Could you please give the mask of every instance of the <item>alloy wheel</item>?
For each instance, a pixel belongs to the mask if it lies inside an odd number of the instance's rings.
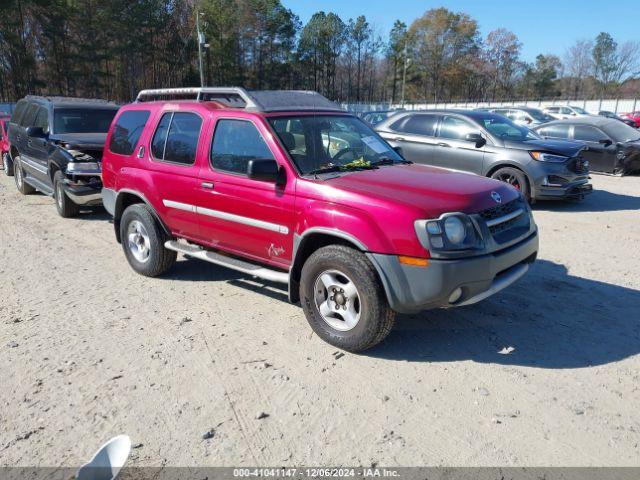
[[[128,225],[127,232],[127,243],[130,252],[138,262],[143,263],[147,262],[149,260],[151,249],[150,239],[147,231],[144,225],[139,220],[134,220]]]
[[[328,270],[321,273],[317,278],[314,285],[314,295],[315,305],[324,321],[331,327],[336,330],[345,332],[351,330],[356,327],[360,319],[361,313],[361,307],[360,296],[354,283],[342,272],[335,270]]]

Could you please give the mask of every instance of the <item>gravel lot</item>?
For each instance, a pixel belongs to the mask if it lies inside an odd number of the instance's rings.
[[[640,178],[593,177],[596,192],[581,204],[543,203],[534,207],[541,234],[541,257],[524,280],[477,306],[399,317],[396,329],[382,345],[364,355],[341,354],[312,335],[300,308],[286,303],[286,291],[215,266],[182,258],[167,278],[149,279],[136,275],[127,264],[105,212],[89,213],[71,221],[57,217],[52,199],[38,194],[22,197],[11,179],[1,174],[0,183],[0,465],[79,466],[107,439],[126,432],[135,444],[129,466],[347,465],[552,466],[640,466],[640,194]]]

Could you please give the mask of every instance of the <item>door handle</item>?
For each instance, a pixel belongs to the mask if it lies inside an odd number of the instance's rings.
[[[398,137],[394,138],[394,141],[400,142],[404,142],[405,140],[405,138],[403,137]]]
[[[436,144],[436,145],[440,147],[450,147],[450,145],[446,143],[441,142]]]
[[[211,182],[202,182],[201,185],[202,188],[209,189],[214,189],[214,184]]]
[[[140,159],[144,157],[145,150],[144,146],[141,145],[138,150],[137,157],[140,158]]]

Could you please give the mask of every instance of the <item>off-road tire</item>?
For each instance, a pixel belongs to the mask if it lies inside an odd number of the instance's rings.
[[[491,178],[506,182],[504,178],[508,177],[512,177],[517,181],[519,186],[519,190],[526,199],[530,202],[531,200],[531,194],[529,184],[526,177],[525,173],[520,170],[516,168],[510,167],[503,167],[494,172],[491,176]]]
[[[385,292],[375,269],[364,254],[352,248],[340,245],[330,245],[317,250],[306,261],[301,271],[300,294],[302,308],[311,327],[318,336],[328,343],[341,349],[355,353],[369,349],[384,340],[391,331],[395,321],[395,313],[389,306]],[[323,318],[316,305],[314,288],[318,277],[327,270],[337,270],[347,275],[356,286],[360,299],[360,319],[352,330],[340,331],[330,326]]]
[[[64,190],[64,177],[61,171],[57,171],[54,176],[54,180],[53,184],[54,188],[54,198],[57,211],[62,218],[71,218],[77,216],[80,211],[80,207],[71,200],[66,194]]]
[[[35,192],[35,188],[25,182],[24,177],[24,173],[20,163],[20,159],[17,155],[14,159],[14,177],[17,189],[21,194],[26,195],[31,194]]]
[[[122,216],[120,223],[120,230],[122,245],[126,258],[133,269],[139,274],[150,277],[155,277],[163,274],[170,270],[177,258],[177,252],[165,249],[164,244],[168,239],[166,234],[148,206],[144,204],[135,204],[126,208]],[[144,262],[138,261],[132,253],[128,243],[128,229],[130,224],[135,221],[140,222],[145,228],[148,235],[150,251],[148,259]]]

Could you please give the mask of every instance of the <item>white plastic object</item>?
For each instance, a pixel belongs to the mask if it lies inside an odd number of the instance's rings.
[[[120,435],[113,438],[100,447],[89,462],[81,467],[76,474],[76,480],[115,480],[119,472],[126,462],[129,456],[131,448],[131,441],[128,435]]]

